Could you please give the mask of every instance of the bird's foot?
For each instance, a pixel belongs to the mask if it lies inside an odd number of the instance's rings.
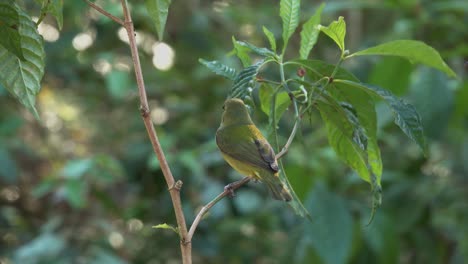
[[[235,184],[231,183],[229,184],[224,187],[224,191],[227,192],[229,197],[231,198],[235,197],[235,194],[233,186]]]

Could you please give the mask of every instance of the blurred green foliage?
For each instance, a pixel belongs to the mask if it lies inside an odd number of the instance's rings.
[[[271,199],[262,185],[253,183],[239,190],[234,199],[225,199],[214,207],[201,223],[193,239],[194,263],[466,263],[468,259],[468,88],[466,62],[468,58],[468,3],[462,1],[387,0],[383,1],[329,1],[322,14],[324,25],[342,15],[347,21],[347,49],[355,51],[386,41],[405,38],[423,41],[437,49],[459,76],[457,80],[425,67],[416,67],[398,58],[359,58],[342,65],[364,81],[384,87],[414,104],[422,117],[429,143],[429,153],[426,158],[393,124],[389,109],[383,104],[378,107],[380,144],[384,169],[382,178],[383,202],[372,225],[366,226],[370,204],[367,186],[340,161],[327,142],[326,131],[318,113],[311,116],[285,159],[285,168],[295,189],[315,219],[313,223],[297,218],[287,206]],[[138,112],[138,99],[128,46],[119,37],[119,25],[89,9],[84,1],[67,1],[64,5],[63,28],[57,41],[46,42],[46,73],[37,101],[42,122],[38,122],[0,87],[0,262],[11,263],[166,263],[179,260],[179,238],[172,231],[150,228],[161,223],[176,224],[167,189]],[[262,46],[269,44],[262,34],[264,24],[279,40],[281,31],[278,5],[267,1],[173,1],[166,26],[165,42],[175,51],[175,64],[167,71],[156,70],[152,62],[156,31],[142,1],[131,1],[135,26],[141,38],[140,55],[154,121],[174,176],[184,182],[182,197],[185,214],[190,224],[199,208],[223,190],[224,185],[240,178],[222,159],[215,146],[214,137],[230,83],[214,75],[198,62],[198,58],[216,59],[223,58],[229,66],[240,62],[223,54],[232,47],[231,36]],[[310,57],[335,63],[339,55],[334,43],[322,34]],[[121,16],[119,1],[100,1],[105,10]],[[280,140],[287,136],[292,125],[292,117],[280,120]],[[302,3],[302,14],[312,15],[319,3]],[[255,109],[254,117],[258,126],[269,123],[260,109]],[[80,46],[80,32],[92,40],[87,47]],[[30,15],[39,14],[40,10],[24,1]],[[46,17],[43,23],[58,28],[54,18]],[[290,44],[298,50],[299,38],[292,38]]]

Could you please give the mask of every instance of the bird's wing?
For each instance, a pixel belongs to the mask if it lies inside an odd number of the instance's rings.
[[[275,159],[275,155],[273,149],[263,137],[256,127],[252,125],[240,125],[242,126],[231,127],[218,130],[216,136],[217,145],[222,152],[232,157],[233,158],[273,172],[278,172],[278,166]]]

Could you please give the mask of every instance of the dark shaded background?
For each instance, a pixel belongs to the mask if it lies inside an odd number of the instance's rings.
[[[263,185],[252,183],[239,190],[235,199],[226,199],[215,206],[196,232],[193,242],[194,263],[468,263],[468,84],[466,80],[468,49],[468,3],[464,1],[395,0],[369,1],[328,1],[321,22],[326,25],[341,15],[347,22],[347,47],[351,52],[394,39],[413,39],[423,41],[437,49],[459,76],[458,80],[450,79],[443,73],[396,58],[375,57],[354,59],[343,65],[364,81],[387,88],[415,105],[422,117],[430,145],[430,154],[425,158],[417,147],[397,129],[387,108],[379,104],[379,141],[384,165],[383,184],[383,203],[371,225],[366,226],[370,211],[370,187],[340,161],[328,144],[324,127],[317,113],[306,122],[285,159],[286,171],[294,187],[314,217],[313,224],[297,218],[286,204],[272,200]],[[178,236],[170,230],[157,230],[150,227],[162,223],[176,224],[167,189],[138,111],[139,103],[128,46],[118,37],[119,26],[88,8],[83,1],[64,1],[64,27],[57,40],[52,43],[55,21],[48,17],[41,29],[46,39],[47,66],[42,89],[36,101],[43,123],[38,122],[4,90],[0,88],[0,263],[176,263],[180,261]],[[188,223],[192,222],[195,212],[223,190],[223,185],[240,178],[221,158],[214,143],[214,134],[219,124],[222,105],[231,83],[213,74],[198,63],[198,58],[222,61],[234,67],[239,67],[238,60],[224,55],[232,48],[231,37],[267,47],[267,41],[262,32],[263,24],[279,37],[281,33],[278,2],[265,1],[172,1],[164,42],[175,51],[174,65],[168,71],[159,71],[151,64],[156,33],[141,1],[131,1],[134,23],[141,39],[140,53],[153,119],[174,175],[184,182],[182,200]],[[340,52],[333,42],[321,35],[310,57],[336,63]],[[319,1],[302,1],[303,22],[313,13]],[[97,1],[114,15],[121,15],[119,1]],[[284,138],[289,134],[292,118],[285,117],[279,125]],[[297,35],[290,43],[289,58],[297,57],[299,40]],[[266,116],[256,110],[255,119],[260,128],[266,126]],[[37,7],[25,0],[29,15],[39,14]]]

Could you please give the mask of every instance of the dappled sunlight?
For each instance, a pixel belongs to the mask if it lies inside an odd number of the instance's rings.
[[[73,38],[72,43],[73,46],[76,50],[81,51],[82,51],[92,46],[95,40],[95,34],[89,31],[87,32],[83,32],[78,34]]]
[[[45,23],[41,23],[38,27],[38,31],[43,37],[45,41],[49,42],[53,42],[57,41],[60,36],[60,34],[58,30],[55,26]]]
[[[158,42],[153,45],[153,57],[152,62],[153,60],[153,65],[158,69],[162,71],[166,71],[173,67],[175,56],[175,52],[172,47],[167,44],[163,42]]]

